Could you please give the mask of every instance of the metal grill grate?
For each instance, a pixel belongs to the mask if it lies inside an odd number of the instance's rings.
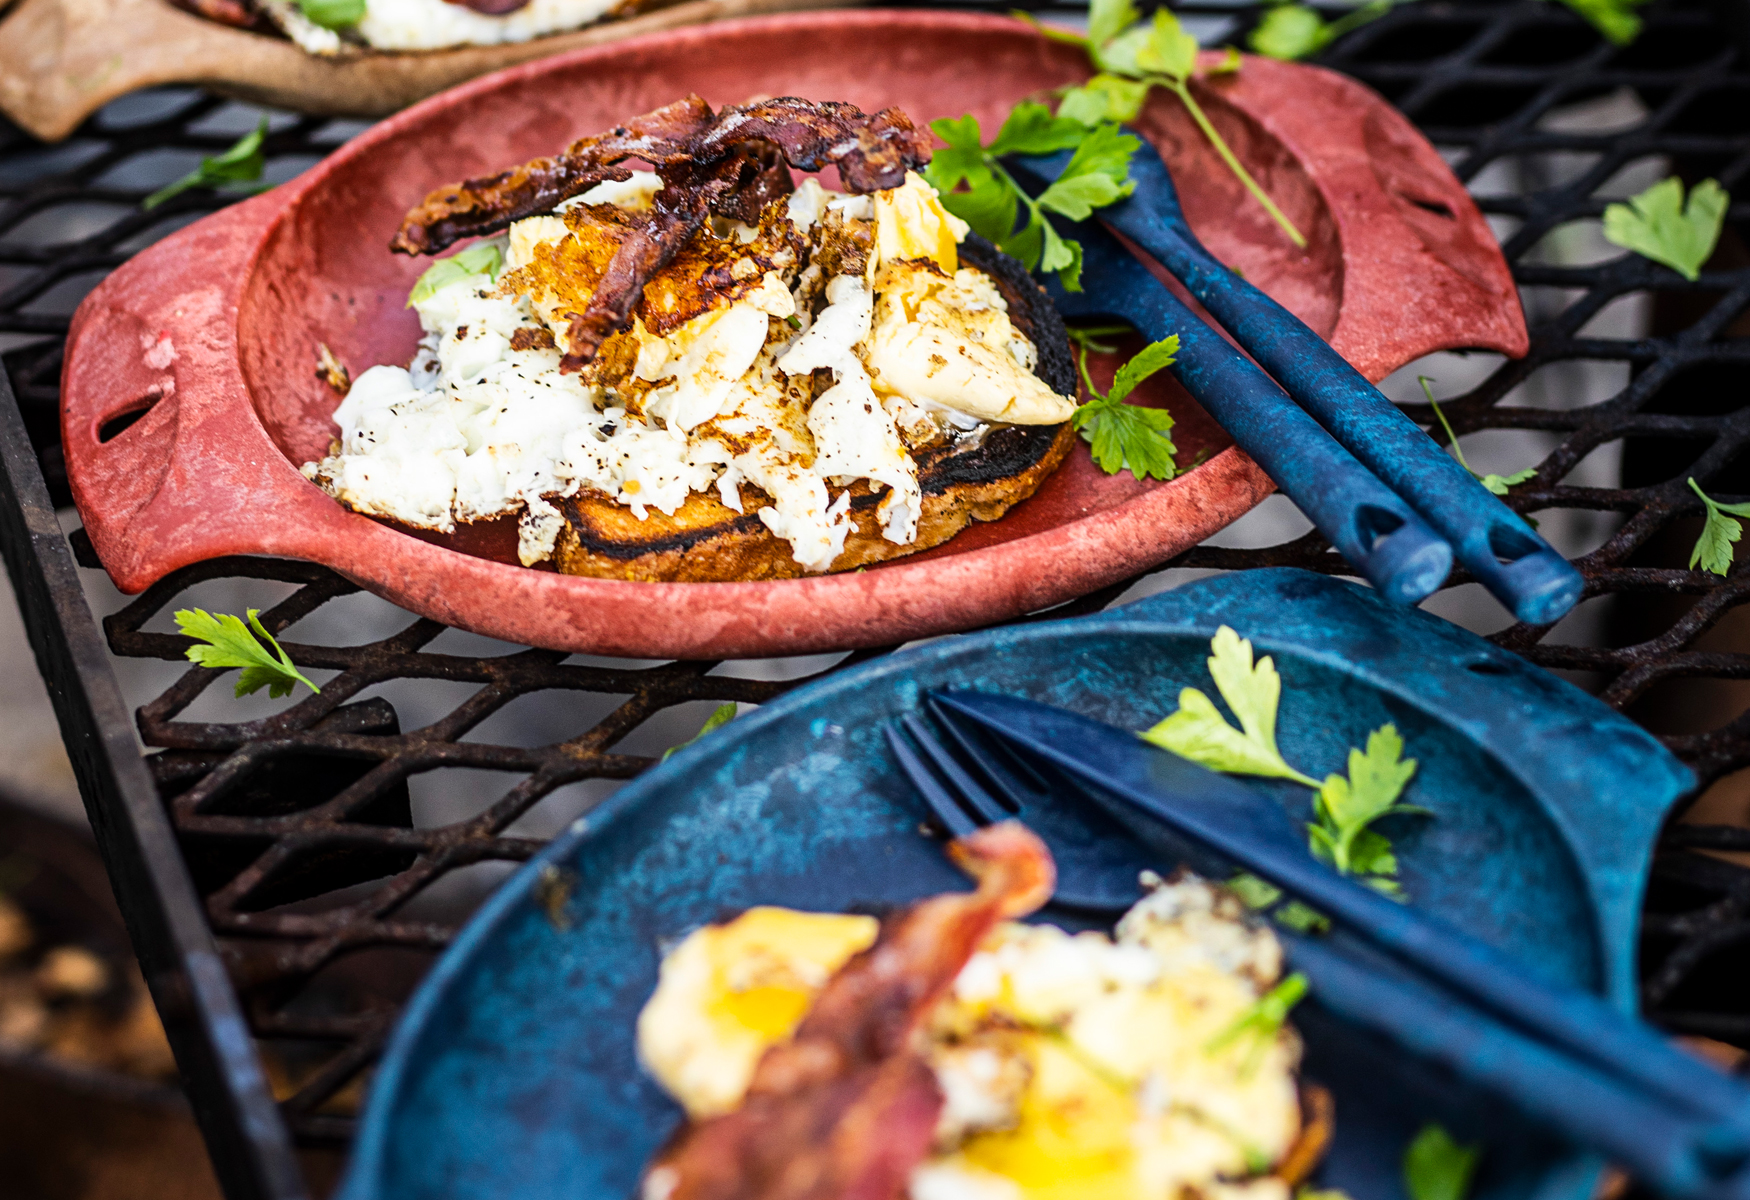
[[[1588,605],[1557,629],[1502,628],[1494,639],[1546,667],[1566,671],[1651,727],[1713,787],[1696,812],[1729,808],[1750,758],[1750,633],[1736,610],[1750,594],[1750,571],[1719,578],[1684,568],[1701,509],[1686,477],[1731,500],[1750,492],[1750,410],[1744,388],[1750,352],[1750,203],[1736,203],[1713,265],[1696,283],[1606,246],[1574,261],[1626,179],[1677,172],[1750,194],[1750,74],[1701,9],[1660,8],[1633,47],[1613,49],[1559,4],[1524,0],[1495,6],[1408,3],[1334,45],[1321,60],[1378,88],[1430,135],[1494,221],[1526,296],[1533,348],[1523,361],[1443,356],[1440,374],[1469,376],[1471,385],[1442,406],[1461,437],[1538,450],[1538,474],[1509,499],[1572,547],[1588,582]],[[168,612],[213,588],[254,606],[303,667],[338,672],[319,693],[247,721],[197,719],[211,677],[189,669],[136,713],[153,775],[294,1133],[303,1142],[345,1142],[358,1092],[407,989],[456,928],[480,887],[444,888],[484,864],[521,861],[538,849],[541,811],[579,812],[654,760],[650,752],[695,730],[705,701],[758,703],[838,665],[825,658],[767,671],[708,663],[629,664],[493,646],[381,607],[376,641],[352,645],[334,612],[364,598],[326,569],[290,562],[230,559],[190,567],[155,586],[104,622],[117,659],[180,662],[185,642],[168,631]],[[69,503],[55,432],[60,340],[76,302],[108,268],[229,198],[193,191],[145,214],[139,200],[254,126],[255,112],[190,90],[159,90],[116,103],[59,147],[43,147],[0,123],[0,351],[55,504]],[[1666,833],[1649,898],[1643,962],[1646,1007],[1670,1028],[1750,1045],[1750,1003],[1731,949],[1750,936],[1750,872],[1696,850],[1750,851],[1750,830],[1686,823]],[[1213,544],[1188,552],[1173,567],[1227,570],[1286,564],[1339,574],[1343,566],[1315,534],[1255,550]],[[266,149],[275,183],[308,166],[359,126],[276,114]],[[493,800],[435,821],[418,788],[441,776]],[[1258,10],[1190,5],[1202,24],[1243,32]],[[1645,335],[1600,332],[1624,304],[1641,304]],[[1051,614],[1093,611],[1119,597],[1121,585]],[[1572,121],[1576,106],[1619,119],[1612,128]],[[469,771],[511,772],[509,789],[478,783]],[[1410,370],[1387,386],[1404,401],[1417,395]],[[1426,424],[1434,414],[1419,401],[1405,407]],[[228,718],[241,710],[227,698],[211,710]],[[81,565],[97,565],[76,533]],[[519,723],[540,737],[506,736]]]

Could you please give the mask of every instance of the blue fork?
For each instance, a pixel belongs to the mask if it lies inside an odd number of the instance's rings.
[[[1522,519],[1480,484],[1303,322],[1210,255],[1185,221],[1170,173],[1154,147],[1145,138],[1130,165],[1136,188],[1131,197],[1096,213],[1098,222],[1125,235],[1170,271],[1258,362],[1360,462],[1415,509],[1450,544],[1458,560],[1523,622],[1546,625],[1569,611],[1584,591],[1582,577]],[[1016,156],[1009,164],[1017,179],[1035,193],[1061,174],[1071,152],[1047,156]]]
[[[1342,1017],[1505,1097],[1577,1143],[1598,1149],[1668,1195],[1712,1199],[1750,1195],[1742,1167],[1747,1153],[1742,1131],[1720,1120],[1722,1107],[1741,1115],[1746,1091],[1705,1065],[1683,1059],[1691,1104],[1678,1104],[1668,1090],[1603,1069],[1598,1063],[1515,1025],[1462,994],[1345,934],[1313,939],[1280,931],[1294,966],[1308,974],[1320,1003]],[[1022,819],[1044,839],[1058,859],[1060,892],[1074,909],[1117,915],[1138,898],[1134,877],[1139,865],[1168,866],[1196,854],[1196,848],[1157,836],[1141,839],[1113,826],[1105,804],[1063,802],[1092,795],[1057,762],[1017,754],[965,719],[969,708],[1032,705],[1006,698],[948,694],[928,700],[946,739],[915,715],[901,718],[886,731],[900,768],[941,823],[956,837],[995,820]],[[1152,753],[1184,767],[1175,799],[1190,807],[1227,806],[1241,794],[1260,807],[1246,815],[1288,829],[1288,820],[1269,798],[1163,752]],[[1157,771],[1150,780],[1158,793],[1175,791]],[[1296,844],[1295,851],[1314,870],[1320,867]],[[1640,1032],[1611,1012],[1613,1024]],[[1151,842],[1154,853],[1140,852],[1139,842]]]

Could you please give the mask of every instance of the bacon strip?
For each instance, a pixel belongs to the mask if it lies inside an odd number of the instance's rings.
[[[578,140],[557,157],[537,159],[496,175],[439,188],[408,214],[390,249],[407,254],[435,254],[461,239],[500,231],[518,219],[546,211],[602,181],[627,179],[630,172],[616,164],[632,158],[648,162],[669,180],[665,168],[689,164],[703,169],[723,160],[751,141],[777,146],[791,166],[810,171],[838,165],[845,187],[857,193],[899,185],[906,170],[920,166],[929,159],[930,139],[899,110],[892,107],[870,116],[850,104],[782,98],[726,108],[717,115],[696,94],[637,118],[603,134]]]
[[[876,944],[847,963],[831,978],[791,1041],[766,1051],[740,1110],[687,1126],[655,1161],[644,1180],[643,1200],[894,1200],[903,1195],[912,1170],[928,1153],[943,1100],[932,1070],[912,1046],[918,1028],[997,921],[1030,913],[1048,899],[1055,883],[1055,867],[1044,844],[1024,826],[1011,822],[984,828],[949,845],[950,856],[979,881],[977,891],[925,899],[885,922]]]

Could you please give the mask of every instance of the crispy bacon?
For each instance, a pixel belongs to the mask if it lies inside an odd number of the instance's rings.
[[[447,3],[451,3],[485,15],[498,16],[506,15],[526,6],[531,0],[446,0]]]
[[[835,165],[846,188],[857,193],[900,185],[906,172],[929,158],[929,138],[895,107],[869,116],[850,104],[781,98],[726,108],[716,115],[696,94],[597,136],[576,141],[556,158],[540,158],[496,175],[436,189],[406,217],[390,248],[408,254],[433,254],[464,238],[500,231],[519,219],[543,212],[603,181],[629,179],[630,170],[618,164],[633,158],[652,164],[664,181],[649,218],[620,245],[584,312],[571,313],[561,371],[574,372],[590,362],[604,341],[626,325],[644,286],[713,213],[753,223],[770,203],[793,190],[788,167],[814,171]]]
[[[1049,898],[1055,882],[1054,865],[1043,843],[1023,826],[1012,822],[985,828],[949,845],[950,856],[978,880],[978,890],[925,899],[885,922],[876,944],[847,962],[828,983],[790,1041],[766,1051],[739,1110],[687,1126],[657,1159],[644,1179],[644,1200],[899,1200],[912,1170],[928,1153],[943,1100],[933,1073],[912,1044],[920,1025],[996,922],[1032,912]]]
[[[407,215],[390,248],[407,254],[433,254],[461,239],[501,231],[517,219],[541,213],[605,180],[625,180],[630,172],[617,164],[632,158],[652,164],[670,187],[669,167],[710,168],[754,141],[776,147],[791,166],[811,171],[837,165],[846,188],[857,193],[899,185],[906,171],[929,160],[930,138],[894,107],[869,116],[850,104],[782,98],[726,108],[717,115],[696,95],[639,117],[601,135],[578,140],[557,157],[537,159],[498,174],[437,189]]]

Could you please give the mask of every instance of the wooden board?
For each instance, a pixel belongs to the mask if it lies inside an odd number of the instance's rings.
[[[310,55],[286,39],[232,28],[179,10],[163,0],[18,0],[10,12],[0,0],[0,112],[38,139],[58,142],[106,102],[148,85],[193,84],[248,101],[320,115],[380,117],[468,79],[540,57],[725,18],[804,9],[842,7],[858,0],[689,0],[579,30],[514,44],[411,53],[367,53],[339,59]]]

